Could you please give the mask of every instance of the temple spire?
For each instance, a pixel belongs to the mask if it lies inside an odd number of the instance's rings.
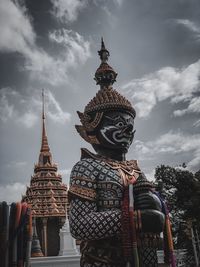
[[[32,252],[32,256],[39,257],[37,256],[42,256],[41,249],[45,256],[54,256],[58,255],[59,249],[59,230],[64,223],[68,203],[67,196],[67,186],[62,183],[62,178],[58,171],[57,164],[54,163],[52,157],[48,143],[46,131],[45,126],[45,99],[44,90],[42,90],[42,110],[41,114],[42,124],[42,132],[41,149],[39,155],[38,163],[35,164],[34,169],[34,173],[31,177],[30,185],[31,186],[27,187],[26,194],[23,198],[23,202],[24,201],[31,205],[32,214],[35,219],[34,222],[33,233]],[[54,233],[52,236],[52,229],[54,229]]]
[[[42,137],[41,148],[40,152],[49,152],[50,150],[48,143],[47,134],[46,135],[45,119],[45,104],[44,93],[44,89],[42,89]]]

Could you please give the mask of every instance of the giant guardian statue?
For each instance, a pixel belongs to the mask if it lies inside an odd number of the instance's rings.
[[[153,184],[148,181],[138,165],[137,160],[126,160],[126,155],[133,141],[135,131],[134,128],[134,120],[136,115],[136,111],[129,101],[116,90],[112,87],[116,79],[117,74],[108,63],[109,52],[106,48],[102,38],[101,49],[99,52],[101,63],[95,74],[95,79],[100,88],[96,95],[86,106],[83,113],[78,112],[81,124],[76,126],[77,131],[83,139],[91,144],[96,153],[93,153],[86,149],[82,149],[80,162],[76,163],[71,172],[69,194],[70,205],[69,218],[71,233],[74,238],[81,241],[81,267],[124,267],[128,266],[141,267],[154,267],[158,266],[156,253],[160,239],[160,235],[164,230],[165,243],[167,243],[166,250],[166,260],[173,265],[171,237],[168,221],[163,202],[155,191]]]

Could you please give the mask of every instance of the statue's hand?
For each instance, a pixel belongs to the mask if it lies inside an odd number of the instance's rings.
[[[162,209],[161,203],[159,199],[156,195],[151,192],[146,192],[148,193],[142,193],[137,195],[134,199],[134,208],[137,210],[143,210],[150,209],[154,210],[161,211]]]
[[[136,195],[134,201],[135,205],[134,206],[135,210],[141,210],[142,230],[144,232],[159,233],[163,231],[165,216],[161,211],[162,209],[161,203],[159,199],[156,195],[151,192],[147,192],[149,193],[143,193]]]
[[[165,219],[165,215],[161,212],[156,210],[146,209],[148,210],[141,210],[142,229],[143,232],[150,233],[160,233],[163,231]]]

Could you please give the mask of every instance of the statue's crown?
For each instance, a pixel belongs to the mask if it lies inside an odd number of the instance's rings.
[[[123,96],[114,89],[111,87],[104,87],[99,90],[94,98],[87,104],[85,108],[84,113],[100,112],[104,112],[108,110],[125,110],[132,113],[135,118],[135,111],[130,102]]]

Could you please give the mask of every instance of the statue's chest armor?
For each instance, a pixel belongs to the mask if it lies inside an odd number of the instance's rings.
[[[80,187],[84,194],[91,193],[88,191],[92,190],[93,195],[95,195],[95,200],[99,211],[109,210],[116,209],[121,209],[121,206],[123,197],[124,187],[128,185],[129,181],[131,181],[134,177],[136,172],[140,172],[134,160],[120,163],[112,160],[94,158],[95,156],[91,157],[86,157],[81,159],[74,167],[72,171],[71,176],[75,178],[72,182],[72,185]]]
[[[108,210],[119,208],[120,210],[123,194],[123,190],[124,188],[122,180],[118,170],[112,168],[104,162],[100,161],[96,161],[95,163],[97,164],[96,169],[98,173],[96,180],[97,184],[97,203],[98,209],[99,211]]]

